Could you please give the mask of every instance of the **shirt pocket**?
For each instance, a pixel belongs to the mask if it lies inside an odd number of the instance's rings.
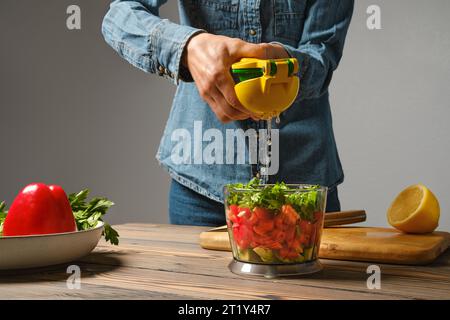
[[[225,34],[231,30],[236,30],[238,27],[238,20],[239,0],[187,0],[186,3],[188,8],[187,12],[190,22],[193,27],[204,29],[210,33],[221,34]]]
[[[303,26],[305,18],[306,0],[273,0],[274,24],[274,35],[279,38],[283,38],[297,43],[300,41],[303,30]]]

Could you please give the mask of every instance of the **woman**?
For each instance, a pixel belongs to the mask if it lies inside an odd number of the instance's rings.
[[[147,72],[155,73],[177,84],[177,89],[170,114],[156,158],[173,178],[169,198],[169,216],[172,224],[216,225],[225,224],[222,189],[226,183],[245,182],[259,174],[260,166],[251,162],[227,161],[203,162],[201,156],[205,138],[200,133],[212,129],[226,137],[230,129],[257,132],[265,124],[241,106],[232,87],[234,83],[229,71],[231,64],[246,56],[265,59],[295,57],[299,61],[300,92],[293,105],[281,114],[281,122],[275,126],[279,131],[279,171],[268,178],[270,182],[302,183],[321,184],[329,187],[327,211],[340,211],[337,187],[344,179],[333,133],[328,91],[333,72],[337,67],[342,55],[344,42],[353,11],[353,0],[258,0],[251,1],[227,0],[179,0],[180,25],[159,17],[158,10],[165,0],[145,0],[135,1],[117,0],[112,3],[103,23],[102,31],[106,40],[119,54],[133,65]],[[185,135],[195,140],[188,143],[189,153],[183,155],[181,161],[174,161],[174,150],[179,151],[179,137]]]

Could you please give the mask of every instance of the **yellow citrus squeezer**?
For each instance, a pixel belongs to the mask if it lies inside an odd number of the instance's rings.
[[[289,107],[294,102],[299,90],[300,82],[297,75],[298,69],[298,62],[296,58],[274,59],[269,59],[243,58],[238,62],[234,63],[231,70],[235,83],[235,91],[239,100],[244,107],[258,116],[263,119],[269,119],[278,115]]]

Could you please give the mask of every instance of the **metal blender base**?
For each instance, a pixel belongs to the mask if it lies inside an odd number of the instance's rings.
[[[258,264],[242,262],[237,260],[233,259],[228,266],[231,272],[242,275],[263,276],[267,278],[273,278],[285,276],[289,276],[304,275],[318,272],[324,269],[318,259],[307,263],[291,264],[270,265],[266,264]]]

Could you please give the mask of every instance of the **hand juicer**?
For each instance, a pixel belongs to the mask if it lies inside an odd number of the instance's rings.
[[[244,107],[252,112],[262,119],[270,119],[277,116],[283,111],[291,106],[298,94],[300,83],[298,76],[296,75],[298,71],[298,62],[296,58],[271,59],[265,60],[253,58],[243,58],[238,62],[233,64],[231,72],[235,80],[235,91],[239,100]]]

